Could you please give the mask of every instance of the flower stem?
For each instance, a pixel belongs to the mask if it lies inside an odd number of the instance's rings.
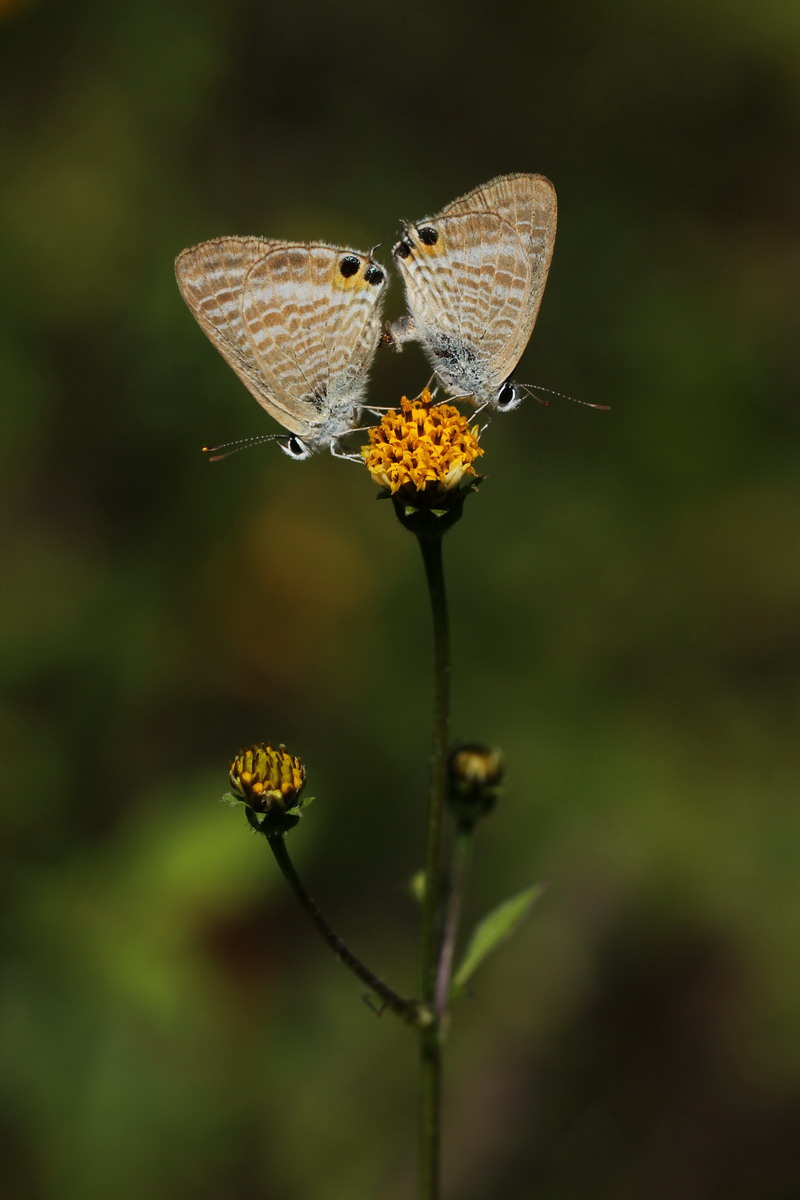
[[[440,915],[442,898],[442,834],[449,736],[450,657],[447,606],[440,536],[420,536],[418,540],[423,558],[432,612],[434,662],[434,702],[432,759],[427,828],[427,842],[421,954],[421,979],[423,1003],[435,1012],[441,941]],[[420,1031],[421,1047],[421,1076],[420,1175],[422,1200],[438,1200],[440,1193],[440,1173],[442,1050],[442,1012],[436,1012],[433,1024]]]
[[[474,825],[459,824],[452,849],[452,863],[438,972],[434,1010],[440,1022],[446,1022],[454,953],[458,936],[465,885],[472,854]]]
[[[420,1200],[440,1200],[441,1117],[442,1049],[437,1026],[420,1031],[421,1063],[420,1153]]]
[[[385,1006],[413,1026],[423,1027],[430,1019],[425,1008],[415,1001],[404,999],[367,968],[334,930],[302,883],[288,853],[283,833],[265,833],[267,841],[284,876],[306,912],[315,924],[324,939],[343,964],[347,967],[373,992],[382,1000]],[[259,832],[264,833],[255,815],[248,807],[247,816],[251,826]]]

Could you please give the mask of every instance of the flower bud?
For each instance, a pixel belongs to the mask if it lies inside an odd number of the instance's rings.
[[[453,748],[448,761],[448,800],[462,827],[471,828],[479,818],[486,815],[494,808],[504,773],[504,762],[502,752],[496,748],[490,748],[478,743],[466,743]]]
[[[229,775],[235,795],[256,813],[265,814],[263,823],[277,831],[284,832],[299,822],[299,812],[293,811],[300,807],[300,797],[306,781],[306,770],[301,760],[291,755],[282,744],[275,748],[269,743],[260,743],[241,751],[230,764]]]

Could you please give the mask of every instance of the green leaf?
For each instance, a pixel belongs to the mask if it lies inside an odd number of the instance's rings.
[[[426,877],[424,869],[421,869],[410,878],[408,885],[411,896],[418,904],[422,905],[424,901]]]
[[[476,926],[461,963],[453,978],[452,988],[454,995],[463,992],[466,984],[485,957],[511,936],[523,922],[544,890],[544,885],[534,885],[508,899],[489,912]]]

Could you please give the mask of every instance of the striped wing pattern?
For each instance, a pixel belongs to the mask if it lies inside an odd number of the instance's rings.
[[[473,395],[478,403],[493,402],[498,389],[515,369],[530,337],[538,313],[552,255],[556,224],[556,197],[552,185],[541,175],[510,175],[493,180],[453,202],[436,216],[408,226],[405,237],[395,248],[395,256],[403,275],[416,335],[426,349],[440,378],[450,392]]]
[[[265,410],[291,433],[300,437],[312,449],[321,449],[356,425],[368,370],[380,336],[380,312],[385,283],[385,274],[369,257],[352,250],[317,244],[288,243],[252,238],[227,237],[204,242],[181,253],[175,270],[181,292],[203,330]]]

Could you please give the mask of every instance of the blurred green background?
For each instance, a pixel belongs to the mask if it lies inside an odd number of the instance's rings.
[[[362,471],[324,455],[299,466],[268,445],[210,468],[199,446],[271,430],[271,423],[198,330],[173,283],[174,255],[195,241],[231,232],[372,246],[386,263],[399,218],[419,219],[496,173],[543,171],[559,189],[559,236],[543,309],[519,378],[614,408],[605,414],[560,400],[495,419],[484,439],[487,482],[446,544],[453,619],[455,736],[504,746],[509,785],[494,818],[481,829],[468,917],[534,880],[550,880],[534,919],[478,976],[454,1026],[447,1084],[446,1173],[449,1197],[554,1200],[788,1200],[800,1194],[800,945],[798,687],[800,648],[797,301],[800,260],[800,7],[790,1],[701,0],[403,5],[135,0],[119,4],[3,4],[0,148],[3,602],[2,988],[0,992],[0,1161],[8,1200],[403,1200],[414,1195],[416,1059],[408,1031],[362,1004],[359,988],[308,927],[241,813],[219,805],[231,754],[253,740],[283,741],[306,761],[315,804],[290,844],[304,878],[342,933],[400,991],[416,988],[416,913],[404,886],[421,862],[429,725],[429,630],[418,551]],[[428,376],[420,351],[378,355],[371,396],[380,404],[417,392]],[[387,315],[403,311],[396,282]]]

